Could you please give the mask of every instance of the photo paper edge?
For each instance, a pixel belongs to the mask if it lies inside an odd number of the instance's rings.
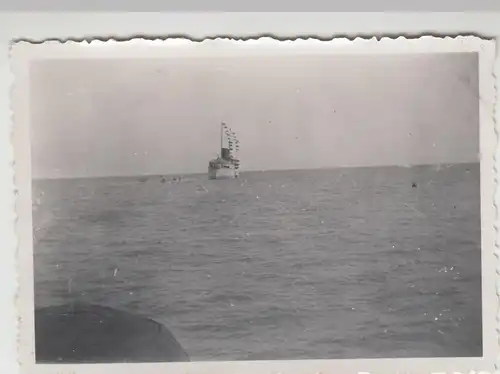
[[[494,79],[499,77],[500,63],[496,62],[496,77],[493,71],[495,59],[495,41],[472,36],[442,37],[424,36],[416,39],[396,38],[371,38],[335,39],[324,41],[310,38],[282,41],[271,38],[262,38],[246,40],[222,39],[207,39],[201,42],[193,42],[188,39],[162,40],[133,39],[125,41],[59,42],[48,42],[34,45],[24,41],[13,44],[11,50],[11,70],[13,77],[11,104],[11,128],[14,157],[13,171],[17,194],[15,206],[17,243],[16,257],[19,286],[16,303],[19,317],[18,331],[21,372],[32,373],[86,373],[137,372],[160,373],[166,369],[173,373],[188,373],[231,372],[246,373],[261,372],[291,374],[298,373],[361,372],[372,373],[401,372],[424,373],[464,373],[484,371],[493,373],[498,355],[498,318],[499,298],[491,295],[498,280],[498,259],[490,257],[499,254],[496,236],[496,197],[498,193],[496,183],[497,161],[495,154],[498,149],[497,128],[499,110],[494,111],[495,89]],[[323,53],[410,53],[415,50],[422,53],[441,52],[477,52],[479,56],[480,116],[481,198],[482,254],[483,358],[444,358],[313,360],[267,361],[235,361],[146,364],[34,364],[33,319],[34,297],[33,284],[31,202],[31,179],[29,143],[29,91],[28,64],[31,59],[43,58],[100,58],[114,52],[113,58],[122,58],[121,54],[133,57],[133,48],[141,49],[142,55],[135,58],[143,58],[149,53],[167,58],[178,57],[178,48],[185,48],[180,54],[199,53],[214,54],[218,52],[233,53],[236,46],[237,53],[276,53],[276,48],[284,47],[288,49],[285,53],[298,53],[296,48]],[[431,47],[422,46],[427,42]]]

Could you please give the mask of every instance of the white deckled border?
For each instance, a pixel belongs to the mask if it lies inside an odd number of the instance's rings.
[[[497,224],[494,196],[500,199],[500,192],[495,191],[495,171],[499,169],[500,158],[494,155],[500,150],[494,125],[494,110],[495,91],[493,71],[495,52],[495,41],[468,36],[438,38],[427,36],[416,39],[396,38],[367,39],[357,38],[350,40],[345,38],[322,41],[315,39],[303,39],[280,41],[268,37],[247,40],[223,39],[206,39],[200,42],[194,42],[187,39],[148,40],[134,39],[128,41],[50,42],[34,45],[27,42],[19,42],[11,49],[11,68],[15,78],[11,104],[14,125],[13,138],[15,165],[15,182],[19,192],[16,204],[18,245],[18,266],[19,292],[17,303],[20,318],[19,347],[22,372],[31,373],[141,373],[188,373],[192,374],[235,373],[247,374],[260,373],[291,374],[298,373],[344,373],[367,372],[375,374],[398,372],[426,373],[437,372],[443,373],[479,371],[493,372],[499,355],[497,328],[500,332],[500,280],[496,299],[495,279],[500,272],[500,263],[493,256],[499,246],[495,239]],[[181,58],[245,56],[255,55],[340,54],[366,54],[450,53],[455,52],[475,52],[479,53],[481,186],[482,232],[483,358],[381,359],[220,362],[205,362],[148,364],[34,365],[33,316],[31,190],[29,134],[29,111],[28,62],[34,59],[143,58]],[[12,186],[2,186],[12,192]]]
[[[494,160],[494,170],[493,174],[494,182],[494,197],[493,202],[495,213],[494,230],[495,240],[494,253],[496,258],[495,279],[495,289],[497,297],[497,313],[495,317],[495,330],[497,337],[497,354],[495,364],[495,368],[498,372],[500,369],[500,340],[500,234],[500,209],[499,205],[500,199],[500,186],[499,182],[500,162],[500,98],[499,91],[500,87],[499,82],[500,76],[499,39],[496,40],[495,59],[493,69],[494,86],[493,115],[492,114],[495,136],[495,147],[493,156]],[[484,256],[484,249],[481,254]]]

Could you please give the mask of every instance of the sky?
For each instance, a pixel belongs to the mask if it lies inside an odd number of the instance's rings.
[[[478,63],[476,54],[446,54],[394,55],[266,56],[215,58],[41,60],[33,63],[30,72],[32,167],[34,178],[51,178],[159,174],[202,173],[207,171],[208,161],[220,152],[220,124],[223,120],[232,128],[240,142],[241,170],[269,170],[367,166],[404,165],[478,162],[479,142]]]

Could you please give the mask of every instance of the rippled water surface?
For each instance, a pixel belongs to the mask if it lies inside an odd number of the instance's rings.
[[[481,313],[480,217],[479,165],[400,167],[243,173],[238,180],[210,181],[203,175],[162,182],[160,177],[34,181],[35,289],[37,307],[78,300],[105,305],[143,314],[167,325],[194,360],[475,356],[482,355]]]

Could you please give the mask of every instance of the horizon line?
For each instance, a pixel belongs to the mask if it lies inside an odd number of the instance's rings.
[[[443,165],[449,166],[460,165],[469,165],[480,164],[480,160],[476,161],[467,161],[435,163],[427,163],[407,165],[400,165],[396,164],[392,165],[368,165],[364,166],[360,165],[346,166],[334,166],[328,167],[306,168],[271,169],[262,170],[254,169],[240,171],[240,174],[252,173],[273,172],[300,171],[334,170],[335,169],[352,169],[375,168],[386,168],[391,167],[408,168]],[[205,172],[187,172],[185,173],[164,173],[142,174],[121,174],[77,176],[47,177],[31,177],[32,181],[66,180],[85,179],[123,178],[141,178],[164,177],[189,176],[196,176],[205,174]]]

